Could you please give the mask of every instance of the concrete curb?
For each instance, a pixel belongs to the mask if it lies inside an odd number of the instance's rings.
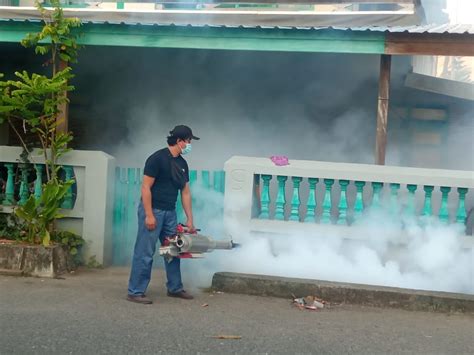
[[[23,271],[21,270],[16,270],[6,269],[0,268],[0,275],[7,276],[23,276]]]
[[[298,297],[314,295],[332,303],[342,303],[382,307],[386,307],[420,311],[451,312],[474,313],[474,295],[440,292],[423,291],[390,287],[375,286],[302,279],[223,272],[219,272],[213,275],[212,289],[218,291],[263,296],[281,297],[291,299],[293,294]]]
[[[72,260],[71,256],[64,246],[58,245],[52,245],[45,247],[41,245],[10,243],[0,243],[0,274],[12,276],[26,276],[49,277],[53,278],[60,274],[67,272],[72,268]]]

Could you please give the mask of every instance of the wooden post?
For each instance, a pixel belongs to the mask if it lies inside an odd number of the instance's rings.
[[[68,116],[69,106],[67,102],[65,102],[59,106],[60,112],[57,118],[56,123],[57,123],[56,130],[57,132],[61,132],[65,133],[68,132]],[[63,70],[67,67],[68,63],[62,60],[61,59],[59,67],[59,70]],[[67,97],[67,92],[63,92],[65,93],[61,94]]]
[[[378,100],[377,119],[376,137],[375,158],[375,163],[379,165],[385,165],[385,157],[387,138],[387,125],[388,117],[389,95],[390,77],[391,59],[391,55],[381,55],[380,67]]]

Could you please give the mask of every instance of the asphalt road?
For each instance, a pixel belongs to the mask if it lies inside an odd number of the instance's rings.
[[[318,311],[300,310],[292,306],[290,300],[229,294],[198,293],[195,300],[188,301],[166,297],[162,272],[155,269],[148,295],[156,301],[153,305],[134,304],[125,300],[128,268],[112,268],[104,270],[81,271],[62,279],[21,278],[0,276],[0,354],[102,354],[211,353],[317,353],[334,354],[353,353],[370,354],[393,353],[427,353],[474,354],[474,316],[461,314],[441,314],[341,305]],[[217,335],[241,335],[239,340],[215,339]]]

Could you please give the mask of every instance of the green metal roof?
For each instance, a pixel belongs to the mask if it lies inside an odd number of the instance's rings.
[[[209,49],[271,51],[320,52],[384,54],[385,35],[383,32],[363,31],[352,31],[329,28],[316,29],[298,28],[286,28],[254,26],[250,27],[237,26],[233,27],[225,26],[204,26],[144,24],[130,24],[126,23],[116,24],[105,22],[101,23],[85,22],[81,28],[82,35],[79,40],[79,44],[90,45],[144,47]],[[22,20],[0,20],[0,42],[19,42],[27,33],[38,31],[41,26],[40,21]]]
[[[64,9],[65,16],[76,16],[83,22],[82,35],[79,42],[85,45],[141,47],[207,49],[269,51],[318,52],[377,54],[405,54],[474,55],[473,26],[447,25],[413,25],[417,15],[409,11],[400,12],[395,15],[391,12],[330,13],[318,13],[310,11],[272,11],[172,10],[140,11],[79,9]],[[41,16],[35,8],[0,7],[0,42],[19,42],[27,33],[38,31],[41,26]],[[407,22],[411,25],[394,25]],[[436,48],[432,43],[439,43]]]

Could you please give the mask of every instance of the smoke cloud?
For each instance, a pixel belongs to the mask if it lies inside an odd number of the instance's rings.
[[[378,56],[362,55],[155,49],[141,49],[101,48],[87,47],[82,54],[81,60],[75,69],[77,75],[74,83],[78,90],[71,95],[70,124],[76,138],[77,148],[103,150],[115,156],[121,166],[142,167],[147,156],[165,145],[168,132],[177,124],[188,124],[202,140],[193,144],[193,153],[189,158],[190,167],[197,169],[222,169],[224,162],[234,155],[266,156],[281,154],[297,159],[362,163],[374,163],[374,153],[379,61]],[[411,69],[410,57],[394,57],[392,65],[391,103],[388,132],[387,164],[393,165],[470,170],[473,166],[472,120],[474,109],[472,102],[429,93],[404,87],[404,77]],[[419,147],[410,141],[414,127],[406,127],[397,114],[397,107],[421,107],[445,108],[449,113],[449,123],[441,131],[442,148]],[[463,142],[465,155],[458,155],[459,142]],[[427,151],[416,160],[410,152]],[[456,148],[444,152],[454,141]]]
[[[78,148],[103,150],[115,156],[120,166],[142,167],[146,158],[156,150],[165,146],[167,133],[177,124],[188,124],[201,140],[193,143],[193,152],[187,159],[191,169],[222,170],[224,162],[234,155],[264,156],[283,155],[296,159],[360,163],[373,163],[374,153],[379,61],[377,56],[361,55],[150,49],[88,48],[84,52],[77,67],[75,83],[78,90],[72,98],[71,124],[76,132]],[[410,228],[402,230],[399,225],[386,216],[378,216],[379,226],[368,221],[365,226],[364,242],[347,241],[337,233],[333,235],[304,234],[296,229],[290,236],[238,234],[232,237],[244,247],[230,252],[220,251],[211,254],[203,261],[184,261],[184,276],[192,276],[195,286],[208,285],[213,271],[234,271],[459,292],[473,293],[473,251],[463,248],[458,229],[431,223],[422,228],[412,224]],[[472,118],[474,114],[472,103],[403,87],[404,77],[411,69],[409,57],[394,57],[392,65],[391,106],[388,133],[387,164],[394,165],[458,169],[473,169]],[[441,156],[435,161],[426,159],[410,160],[416,148],[406,139],[411,133],[396,117],[394,107],[414,107],[418,105],[442,107],[453,113],[444,145],[428,152],[427,156]],[[216,193],[200,191],[196,186],[195,222],[206,234],[222,239],[224,232],[220,215],[223,205],[222,197]],[[403,234],[408,235],[407,242],[402,248],[393,242]],[[469,209],[473,200],[468,200]]]
[[[241,248],[230,251],[216,251],[207,255],[205,260],[192,260],[183,262],[184,276],[189,285],[196,287],[209,285],[214,272],[225,271],[292,277],[397,287],[426,290],[433,290],[474,294],[474,252],[472,237],[465,237],[463,226],[442,224],[434,218],[415,221],[406,217],[395,218],[389,212],[368,213],[357,228],[358,235],[352,235],[349,240],[343,231],[339,232],[336,227],[332,232],[319,232],[316,226],[310,234],[305,230],[295,227],[291,234],[279,234],[249,233],[243,228],[232,236],[233,240],[241,244]],[[224,238],[224,228],[215,217],[220,211],[219,194],[198,189],[200,203],[209,209],[197,209],[196,217],[205,232],[218,238]]]

